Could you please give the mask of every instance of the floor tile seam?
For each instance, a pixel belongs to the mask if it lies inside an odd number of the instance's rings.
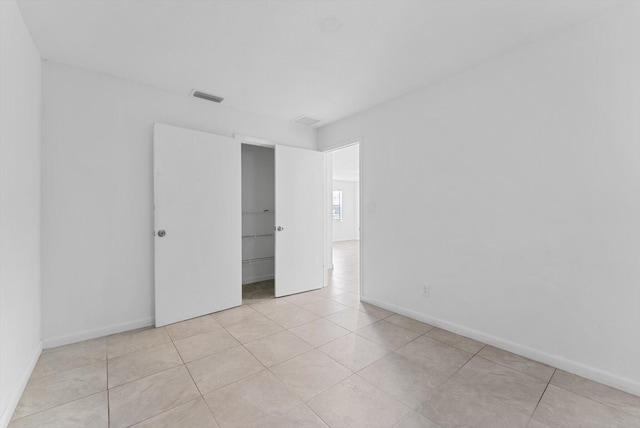
[[[156,375],[167,372],[167,371],[175,369],[178,367],[184,366],[187,370],[188,372],[188,369],[184,363],[183,364],[179,364],[169,368],[164,369],[154,373],[135,379],[129,381],[111,388],[108,387],[108,380],[107,383],[107,391],[110,391],[129,384],[146,379],[155,375]]]
[[[449,380],[463,368],[478,355],[478,354],[486,345],[483,346],[483,347],[474,354],[463,364],[450,375],[449,375],[445,381],[442,385],[444,385],[449,382]],[[463,351],[468,353],[472,354],[468,352],[463,350]],[[445,343],[443,342],[442,342],[440,343]],[[450,346],[454,346],[450,345],[448,346]],[[461,349],[457,348],[455,349],[457,349]]]
[[[278,362],[270,366],[266,366],[255,354],[251,353],[252,356],[262,364],[265,368],[265,369],[270,370],[270,368],[278,365],[282,363],[287,362],[295,358],[308,352],[310,352],[316,349],[311,345],[306,342],[304,343],[307,344],[312,347],[312,348],[306,351],[304,351],[286,359]],[[250,352],[251,352],[248,348],[246,349]]]
[[[553,373],[548,380],[542,379],[525,372],[519,369],[512,367],[500,362],[492,360],[493,359],[488,358],[483,355],[479,355],[479,352],[474,355],[487,361],[491,362],[498,365],[515,371],[528,376],[539,381],[544,382],[548,384],[553,376]],[[542,364],[534,360],[529,360],[535,363]],[[555,374],[556,368],[552,366],[547,366],[554,369]],[[503,350],[502,351],[508,352],[510,351]],[[491,345],[485,345],[486,347]],[[516,355],[518,354],[513,354]]]
[[[287,385],[284,382],[276,373],[271,370],[271,368],[289,361],[304,354],[304,353],[290,359],[274,365],[266,369],[273,375],[284,384],[287,389],[305,404],[312,400],[321,394],[325,392],[334,386],[337,385],[353,375],[355,373],[349,369],[343,366],[338,362],[334,360],[329,356],[332,360],[339,364],[350,372],[348,376],[325,388],[320,391],[307,400],[304,400],[295,392]],[[314,351],[312,350],[307,352]]]
[[[145,418],[139,421],[138,421],[131,425],[128,425],[129,428],[142,423],[158,416],[173,410],[182,405],[201,399],[204,401],[206,406],[206,402],[202,396],[189,400],[161,412]],[[215,417],[207,405],[207,410],[211,413],[215,421]],[[217,419],[216,422],[217,424]]]
[[[209,407],[205,399],[204,400],[204,395],[200,389],[199,385],[198,384],[193,377],[193,375],[190,370],[186,363],[183,362],[192,381],[196,387],[197,390],[200,395],[199,399],[200,399],[204,402],[207,409],[214,419],[214,420],[219,427],[220,425],[212,410]],[[172,408],[172,409],[177,407],[177,406]]]
[[[472,359],[477,357],[478,358],[485,360],[487,362],[495,364],[502,367],[518,373],[526,376],[539,382],[546,383],[544,384],[548,385],[550,381],[550,379],[546,381],[544,380],[523,372],[519,370],[501,363],[496,362],[476,353]]]
[[[594,398],[585,395],[569,389],[565,387],[552,383],[551,382],[551,378],[547,386],[550,385],[563,390],[563,391],[568,392],[597,403],[601,404],[611,409],[616,410],[622,412],[639,420],[640,422],[640,416],[637,415],[630,412],[617,407],[615,407],[609,404]],[[560,369],[555,368],[556,371]],[[555,375],[555,370],[554,373]]]
[[[325,420],[308,405],[308,402],[303,402],[303,405],[323,423],[328,427],[330,427],[329,423]],[[314,398],[318,396],[319,394],[314,397]],[[311,400],[312,399],[308,400],[311,401]]]
[[[553,376],[553,374],[545,386],[544,390],[538,400],[533,410],[529,416],[529,420],[527,424],[527,427],[530,423],[532,419],[533,421],[533,416],[537,410],[544,396],[545,395],[550,384],[551,379]],[[557,369],[554,368],[554,374]]]
[[[108,373],[108,369],[109,363],[110,361],[124,357],[128,357],[134,354],[143,352],[147,352],[153,349],[154,348],[158,348],[162,346],[164,346],[170,343],[171,343],[174,349],[181,359],[182,359],[182,357],[175,344],[173,340],[169,342],[163,343],[158,345],[154,345],[140,350],[110,358],[106,359],[107,365],[107,375]]]
[[[430,339],[434,340],[439,342],[450,346],[473,355],[474,357],[483,349],[488,345],[486,344],[481,342],[475,341],[477,342],[481,344],[482,344],[482,346],[479,350],[474,353],[464,349],[449,342],[430,336],[428,336],[428,332],[429,333],[437,328],[444,331],[453,334],[457,334],[447,330],[438,327],[434,327],[434,328],[425,333],[424,335]],[[471,339],[464,336],[460,336],[467,339],[476,341],[473,339]]]
[[[13,424],[13,422],[42,413],[48,411],[52,410],[65,405],[100,394],[107,392],[107,404],[108,402],[108,390],[103,390],[87,395],[71,400],[67,402],[61,403],[54,406],[39,410],[33,413],[28,414],[17,418],[12,417],[9,425]]]
[[[77,369],[86,367],[103,362],[105,362],[107,366],[108,365],[108,361],[107,359],[101,360],[103,359],[89,363],[79,365],[72,368],[63,370],[43,376],[36,377],[34,378],[30,377],[28,381],[27,385],[33,381],[34,381],[47,378],[53,376],[63,374]]]
[[[121,357],[133,354],[139,352],[146,351],[152,348],[154,348],[168,343],[172,343],[173,341],[169,336],[169,340],[161,343],[160,344],[156,344],[149,346],[133,351],[131,351],[116,355],[111,357],[107,356],[107,361],[110,360]]]

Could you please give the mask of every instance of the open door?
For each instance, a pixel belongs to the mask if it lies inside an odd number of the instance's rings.
[[[323,220],[323,198],[324,162],[323,154],[319,152],[275,145],[275,203],[276,237],[275,260],[275,295],[278,297],[317,289],[323,287]]]
[[[154,192],[155,214],[155,323],[157,327],[240,305],[242,301],[241,290],[242,277],[241,270],[241,146],[232,138],[159,124],[154,124]]]

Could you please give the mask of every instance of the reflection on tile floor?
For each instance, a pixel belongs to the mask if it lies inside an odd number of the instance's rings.
[[[10,428],[37,427],[296,427],[523,427],[534,428],[567,427],[640,427],[640,398],[365,303],[358,300],[358,255],[356,242],[335,244],[335,266],[330,287],[285,298],[264,300],[255,293],[247,305],[157,329],[151,328],[113,335],[44,351],[17,408]]]

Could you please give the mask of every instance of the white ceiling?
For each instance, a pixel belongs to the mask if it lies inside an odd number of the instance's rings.
[[[523,44],[552,34],[621,5],[616,1],[538,0],[436,0],[336,1],[302,0],[297,1],[93,0],[19,0],[20,8],[37,46],[45,59],[146,83],[187,95],[194,88],[224,97],[226,105],[288,120],[304,113],[322,120],[320,126],[381,103]]]
[[[350,181],[359,181],[359,145],[353,145],[348,147],[341,149],[332,152],[332,167],[333,171],[332,176],[333,180]]]

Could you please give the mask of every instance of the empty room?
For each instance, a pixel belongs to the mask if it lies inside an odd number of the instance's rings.
[[[627,0],[0,0],[0,428],[205,428],[254,427],[471,428],[640,427],[640,1]]]

